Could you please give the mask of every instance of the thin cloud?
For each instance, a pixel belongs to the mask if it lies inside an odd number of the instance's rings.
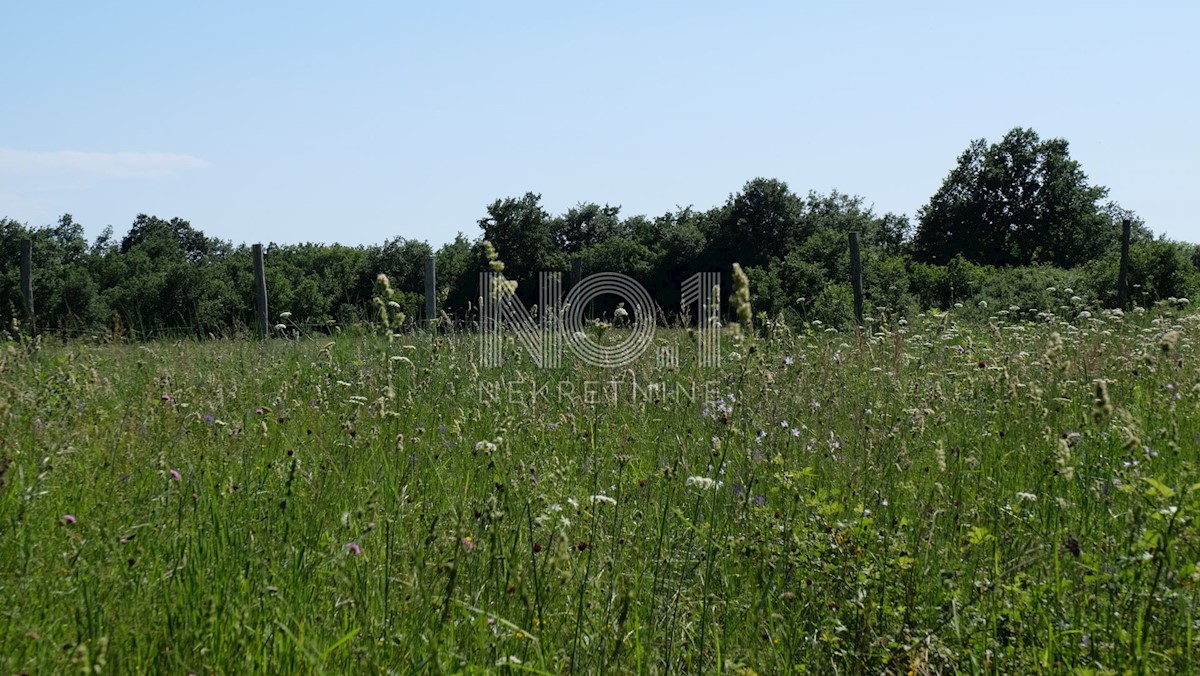
[[[207,166],[205,161],[186,154],[149,152],[117,152],[113,153],[70,151],[29,151],[0,148],[0,173],[13,175],[58,174],[65,173],[105,178],[150,178],[166,176],[177,172]]]

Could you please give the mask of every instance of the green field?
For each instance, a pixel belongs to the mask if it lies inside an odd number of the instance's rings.
[[[682,342],[680,369],[659,369],[652,354],[628,369],[607,370],[575,364],[537,370],[521,347],[511,346],[501,369],[479,368],[472,335],[353,335],[287,340],[74,345],[9,341],[0,351],[0,667],[6,673],[536,672],[925,673],[929,672],[1098,673],[1197,671],[1200,578],[1200,384],[1195,343],[1200,317],[1178,302],[1120,316],[1093,308],[1087,317],[1065,296],[1053,313],[1002,310],[987,321],[934,313],[900,320],[879,315],[870,336],[812,326],[766,326],[750,344],[724,339],[721,368],[697,368],[683,331],[658,331],[659,340]]]

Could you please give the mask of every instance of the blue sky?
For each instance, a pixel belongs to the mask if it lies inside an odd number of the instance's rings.
[[[0,6],[5,46],[0,71],[0,215],[40,226],[69,211],[92,238],[108,224],[122,235],[139,212],[186,219],[210,235],[235,241],[378,243],[397,235],[442,244],[460,231],[473,238],[491,200],[534,191],[553,214],[585,201],[623,205],[622,214],[661,214],[678,206],[714,207],[756,175],[783,179],[797,192],[838,190],[863,196],[877,211],[913,214],[932,195],[972,138],[996,140],[1016,125],[1066,140],[1092,183],[1110,187],[1110,197],[1138,213],[1155,233],[1200,243],[1195,187],[1200,181],[1200,41],[1195,39],[1200,12],[1195,3],[860,3],[706,2],[316,3],[12,2]]]

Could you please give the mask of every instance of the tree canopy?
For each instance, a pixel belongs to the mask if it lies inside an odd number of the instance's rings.
[[[655,216],[623,215],[619,206],[581,201],[564,213],[551,215],[536,192],[498,199],[485,207],[475,239],[461,235],[436,250],[427,243],[395,236],[379,245],[350,247],[336,244],[270,244],[265,248],[270,308],[306,325],[351,324],[368,317],[377,274],[388,274],[400,312],[415,321],[422,317],[424,259],[433,254],[438,265],[438,309],[467,324],[478,317],[479,273],[487,268],[483,240],[492,241],[525,303],[535,303],[538,271],[568,271],[578,262],[586,272],[620,272],[643,284],[659,306],[659,318],[679,315],[680,284],[696,272],[722,272],[726,290],[731,266],[740,262],[751,282],[753,309],[769,316],[840,323],[852,317],[847,233],[859,232],[868,307],[885,307],[896,315],[950,305],[975,297],[1025,308],[1047,306],[1047,287],[1072,287],[1106,300],[1115,293],[1120,220],[1131,219],[1135,229],[1130,282],[1135,302],[1200,293],[1200,248],[1154,238],[1135,213],[1105,199],[1106,188],[1091,185],[1062,139],[1041,140],[1033,130],[1017,128],[995,144],[973,140],[930,201],[918,211],[915,232],[906,215],[875,212],[862,197],[839,192],[798,194],[778,178],[754,177],[722,203],[704,211],[686,205]],[[167,333],[235,333],[250,325],[254,306],[250,247],[208,237],[184,219],[138,214],[125,235],[116,239],[110,226],[89,246],[82,226],[66,213],[53,225],[34,228],[0,217],[0,319],[6,328],[21,315],[17,263],[19,239],[33,240],[35,306],[38,328],[72,334],[123,327],[145,337]],[[616,303],[596,302],[601,316]]]
[[[1014,128],[998,142],[990,145],[983,139],[972,141],[930,201],[917,212],[918,223],[913,249],[919,260],[944,264],[958,254],[975,263],[1005,266],[1044,263],[1070,268],[1101,256],[1119,236],[1119,223],[1116,228],[1100,201],[1109,193],[1106,187],[1090,185],[1079,163],[1070,158],[1066,139],[1042,139],[1031,129]]]

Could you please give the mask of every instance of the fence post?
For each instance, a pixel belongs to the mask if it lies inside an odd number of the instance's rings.
[[[20,284],[23,301],[25,318],[28,333],[32,336],[35,332],[35,318],[32,285],[32,242],[28,238],[21,241],[20,256]]]
[[[269,334],[267,292],[263,254],[263,249],[261,243],[252,244],[254,280],[256,295],[256,327],[259,337],[266,338]]]
[[[581,282],[582,278],[582,260],[577,258],[572,261],[570,277],[571,288],[573,288]]]
[[[1123,310],[1126,309],[1128,298],[1128,277],[1129,255],[1131,232],[1131,221],[1125,218],[1122,223],[1121,254],[1118,280],[1117,299],[1118,307]]]
[[[434,322],[437,318],[436,309],[436,259],[431,255],[426,258],[425,264],[424,285],[425,305],[425,317],[427,326],[432,327]]]
[[[864,320],[862,274],[862,268],[858,236],[857,232],[849,232],[850,264],[851,268],[850,272],[854,303],[854,311],[857,323],[861,325]]]

